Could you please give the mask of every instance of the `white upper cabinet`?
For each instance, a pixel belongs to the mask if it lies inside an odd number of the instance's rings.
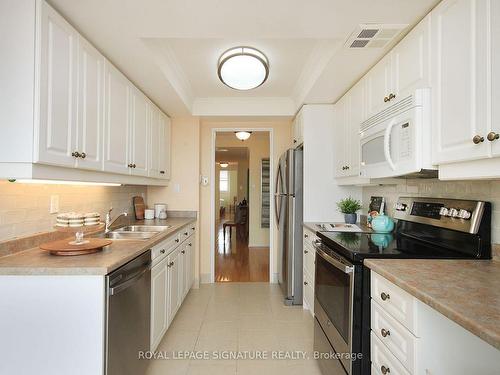
[[[492,155],[497,157],[500,156],[500,139],[496,137],[500,132],[500,50],[500,1],[491,1],[491,14],[495,16],[491,16],[491,59],[492,57],[491,67],[491,128],[487,136],[487,140],[492,143]]]
[[[77,144],[75,152],[77,156],[77,167],[83,169],[102,170],[102,147],[104,116],[104,58],[92,45],[82,38],[79,38],[78,51],[78,104],[77,135]]]
[[[359,177],[360,165],[360,154],[359,129],[364,117],[364,91],[365,87],[362,83],[358,83],[335,104],[335,120],[334,145],[335,149],[334,153],[335,159],[334,164],[336,177]]]
[[[131,89],[130,104],[131,116],[130,131],[130,157],[128,165],[133,175],[148,176],[148,166],[150,138],[149,131],[149,102],[145,96],[138,90],[134,88]]]
[[[433,162],[439,164],[484,158],[488,156],[491,143],[486,140],[489,127],[487,111],[489,98],[488,63],[488,41],[490,37],[488,31],[488,5],[497,2],[488,0],[444,0],[432,11],[432,50],[433,60],[432,64],[433,132],[434,147]]]
[[[387,55],[369,71],[365,77],[366,87],[366,108],[367,106],[366,119],[378,113],[387,106],[390,100],[389,97],[392,93],[391,54]]]
[[[34,161],[48,164],[72,167],[75,163],[75,158],[71,155],[75,150],[76,142],[77,86],[77,54],[78,34],[66,21],[47,4],[43,3],[39,28],[40,38],[40,62],[39,75],[40,85],[38,95],[39,109],[38,114],[39,126],[35,126],[35,150]]]
[[[413,93],[416,89],[430,87],[430,49],[431,17],[427,16],[418,24],[408,34],[391,52],[392,80],[392,88],[391,92],[398,98],[403,98]]]
[[[366,94],[366,110],[363,120],[372,117],[401,98],[411,94],[415,89],[430,87],[430,33],[431,21],[430,16],[427,16],[413,29],[409,33],[399,44],[368,72],[364,78]]]
[[[293,143],[292,147],[296,147],[300,145],[304,142],[303,137],[303,131],[304,123],[303,118],[302,111],[300,111],[295,118],[292,125],[293,131],[292,129],[293,135]]]
[[[105,70],[105,95],[106,99],[105,120],[104,167],[104,171],[127,174],[129,173],[128,161],[129,122],[130,111],[129,108],[130,99],[129,101],[130,91],[129,82],[111,63],[106,63]]]
[[[171,136],[171,123],[169,118],[161,112],[159,114],[159,124],[160,130],[159,143],[160,143],[158,147],[159,151],[159,177],[163,179],[169,179],[171,172],[171,154],[170,150]]]

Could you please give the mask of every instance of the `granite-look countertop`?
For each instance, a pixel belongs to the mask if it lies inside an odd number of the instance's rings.
[[[55,256],[36,247],[5,256],[0,257],[0,275],[106,275],[175,233],[186,225],[196,221],[196,217],[170,217],[164,220],[144,220],[140,221],[130,220],[129,224],[160,225],[169,225],[173,226],[148,240],[113,240],[112,244],[106,247],[101,251],[93,254],[73,256]]]
[[[431,260],[387,259],[367,259],[363,263],[373,271],[386,278],[423,302],[490,344],[500,350],[500,262],[495,260]]]

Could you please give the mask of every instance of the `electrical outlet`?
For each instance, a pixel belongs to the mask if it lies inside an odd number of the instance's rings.
[[[208,177],[204,176],[201,176],[201,184],[204,186],[208,186],[209,182],[209,181]]]
[[[51,195],[50,198],[50,205],[49,212],[50,214],[54,214],[59,212],[59,195]]]

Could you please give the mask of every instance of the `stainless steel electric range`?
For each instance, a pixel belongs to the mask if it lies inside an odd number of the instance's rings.
[[[362,265],[364,258],[417,258],[440,259],[491,259],[491,204],[487,202],[438,198],[417,198],[401,197],[395,207],[396,230],[390,234],[317,231],[318,239],[314,244],[316,251],[315,286],[315,350],[320,353],[319,364],[324,375],[348,375],[370,374],[370,270]]]

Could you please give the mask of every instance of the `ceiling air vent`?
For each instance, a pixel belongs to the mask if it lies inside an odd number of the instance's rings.
[[[360,24],[350,35],[345,44],[346,48],[384,48],[402,32],[408,25],[406,24]]]

